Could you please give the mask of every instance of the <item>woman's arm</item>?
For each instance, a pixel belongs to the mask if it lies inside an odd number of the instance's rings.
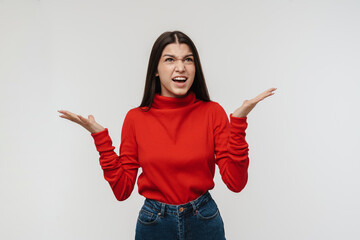
[[[60,117],[65,118],[79,124],[88,130],[93,138],[97,149],[100,155],[100,164],[104,172],[104,177],[109,183],[117,200],[122,201],[128,198],[132,192],[135,184],[139,166],[137,158],[137,145],[132,122],[128,113],[126,116],[123,124],[121,136],[120,153],[119,157],[114,151],[115,147],[113,145],[107,129],[96,123],[94,118],[91,114],[88,119],[70,112],[61,110],[60,113],[64,113]]]
[[[131,194],[134,188],[139,166],[138,162],[137,145],[133,127],[133,123],[129,117],[129,114],[125,118],[122,129],[121,136],[120,152],[119,156],[114,152],[115,147],[112,145],[112,141],[108,133],[108,129],[98,133],[91,134],[94,139],[96,147],[100,155],[100,164],[104,172],[104,177],[109,183],[117,200],[122,201],[128,198]]]
[[[225,111],[219,104],[214,119],[214,133],[215,153],[216,157],[215,161],[219,168],[222,179],[229,189],[234,192],[239,192],[246,186],[248,175],[248,167],[249,163],[248,152],[249,150],[248,145],[245,139],[246,134],[245,131],[247,127],[247,118],[236,118],[230,115],[230,125]]]
[[[255,98],[250,100],[245,100],[242,106],[236,110],[233,114],[230,114],[230,125],[227,116],[223,108],[219,105],[218,105],[214,126],[214,132],[216,163],[219,167],[220,173],[224,182],[231,191],[240,192],[245,186],[247,182],[249,161],[248,152],[249,150],[248,145],[245,139],[246,134],[245,131],[248,125],[247,122],[247,115],[255,106],[258,102],[269,96],[273,95],[272,91],[276,91],[276,88],[272,88],[259,95]]]

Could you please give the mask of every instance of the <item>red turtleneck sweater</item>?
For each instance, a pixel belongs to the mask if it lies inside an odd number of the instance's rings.
[[[147,198],[170,204],[184,204],[197,198],[208,190],[213,189],[214,185],[213,179],[215,170],[215,164],[218,165],[222,179],[229,189],[235,192],[240,192],[245,186],[247,182],[247,172],[249,163],[248,152],[248,145],[245,139],[245,131],[247,127],[247,117],[240,118],[234,117],[230,113],[230,123],[223,108],[216,102],[205,102],[198,100],[193,92],[189,92],[188,96],[181,98],[164,97],[156,94],[152,107],[148,112],[144,112],[139,108],[132,108],[126,115],[122,128],[120,150],[119,157],[115,152],[107,129],[91,135],[94,139],[96,147],[100,155],[100,164],[104,172],[104,177],[109,183],[116,197],[120,201],[127,199],[133,191],[139,167],[143,169],[138,179],[138,190],[140,194]]]

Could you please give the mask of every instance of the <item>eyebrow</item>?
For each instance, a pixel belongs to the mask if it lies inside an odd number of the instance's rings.
[[[170,54],[164,54],[163,57],[167,56],[175,58],[175,56]],[[193,54],[187,54],[189,55],[185,55],[184,58],[191,56],[193,56]]]

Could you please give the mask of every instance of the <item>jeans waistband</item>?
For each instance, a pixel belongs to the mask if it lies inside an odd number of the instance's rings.
[[[198,209],[207,202],[211,200],[212,200],[212,198],[208,190],[207,192],[196,199],[187,203],[178,205],[175,205],[163,203],[158,201],[146,198],[144,204],[158,212],[162,215],[164,215],[164,213],[171,214],[175,214],[177,215],[182,214],[186,214],[186,213],[195,211]]]

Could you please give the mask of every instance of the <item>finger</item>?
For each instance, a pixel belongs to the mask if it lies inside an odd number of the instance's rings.
[[[266,92],[271,93],[277,89],[278,88],[271,88],[266,91]]]
[[[262,100],[269,96],[273,95],[275,93],[269,92],[268,92],[264,94],[263,93]]]
[[[64,114],[67,112],[64,110],[58,110],[59,113]],[[65,115],[60,115],[63,116]]]
[[[85,118],[80,115],[77,115],[78,118],[82,121],[86,123],[88,123],[88,119]]]
[[[273,94],[273,92],[278,88],[271,88],[267,90],[262,94],[268,95],[266,94]]]
[[[63,114],[74,114],[72,112],[65,110],[59,110],[57,111]]]
[[[264,99],[269,96],[273,95],[274,94],[273,92],[269,92],[270,90],[270,89],[262,93],[255,98],[257,102],[258,102]]]
[[[89,115],[88,118],[91,122],[95,122],[94,116],[93,115]]]
[[[71,112],[67,111],[60,111],[63,115],[60,117],[65,118],[76,123],[80,124],[81,122],[78,116],[75,114]]]
[[[74,120],[68,114],[65,114],[64,112],[61,112],[62,113],[62,115],[59,115],[59,117],[61,117],[69,120]],[[60,112],[60,111],[59,111]]]
[[[76,114],[73,113],[65,110],[63,111],[58,111],[60,112],[66,116],[74,118],[76,118]]]

